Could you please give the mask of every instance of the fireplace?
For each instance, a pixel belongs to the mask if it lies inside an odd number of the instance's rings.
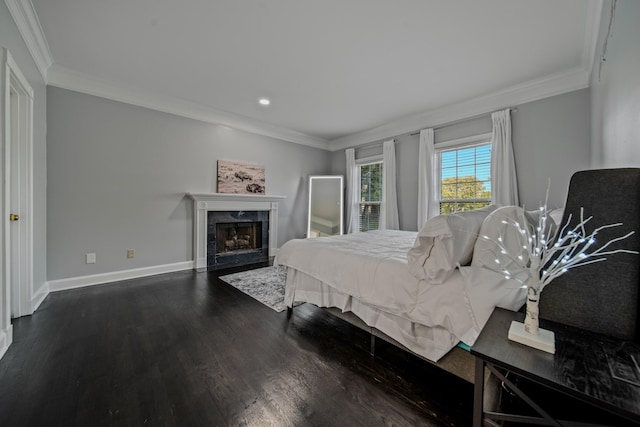
[[[269,258],[268,232],[269,228],[269,211],[208,211],[207,216],[207,269],[214,269],[236,265],[265,261]]]
[[[278,204],[286,197],[272,195],[208,193],[204,194],[186,193],[193,201],[193,268],[199,272],[229,266],[258,262],[274,256],[277,250],[278,214]],[[218,243],[218,234],[224,243]],[[212,244],[214,234],[216,243]]]

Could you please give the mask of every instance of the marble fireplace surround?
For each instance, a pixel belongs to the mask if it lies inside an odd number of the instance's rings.
[[[286,198],[285,196],[242,194],[210,193],[186,193],[194,202],[193,209],[194,218],[193,225],[193,258],[194,269],[200,271],[206,271],[207,267],[207,212],[212,211],[269,211],[269,257],[275,256],[277,249],[278,207],[278,202]]]

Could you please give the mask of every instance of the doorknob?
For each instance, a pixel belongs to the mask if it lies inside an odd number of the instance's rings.
[[[11,221],[18,221],[19,219],[19,215],[15,214],[10,214],[9,219]]]

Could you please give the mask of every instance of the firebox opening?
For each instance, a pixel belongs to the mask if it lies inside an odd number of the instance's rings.
[[[216,240],[216,252],[218,256],[233,255],[246,252],[252,252],[256,250],[260,251],[262,247],[262,222],[239,223],[216,223],[216,234],[218,237]]]
[[[207,268],[211,270],[227,267],[255,263],[269,260],[269,211],[208,211],[207,216]]]

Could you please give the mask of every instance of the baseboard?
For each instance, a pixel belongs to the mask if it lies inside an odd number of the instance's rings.
[[[31,311],[32,313],[36,311],[49,293],[49,283],[45,282],[35,293],[32,298],[31,303],[32,308]]]
[[[178,271],[193,269],[193,261],[185,261],[176,263],[118,271],[106,273],[54,280],[48,282],[49,291],[53,292],[95,285],[137,278]]]
[[[12,342],[13,334],[12,325],[10,324],[6,330],[0,330],[0,360],[4,356]]]

